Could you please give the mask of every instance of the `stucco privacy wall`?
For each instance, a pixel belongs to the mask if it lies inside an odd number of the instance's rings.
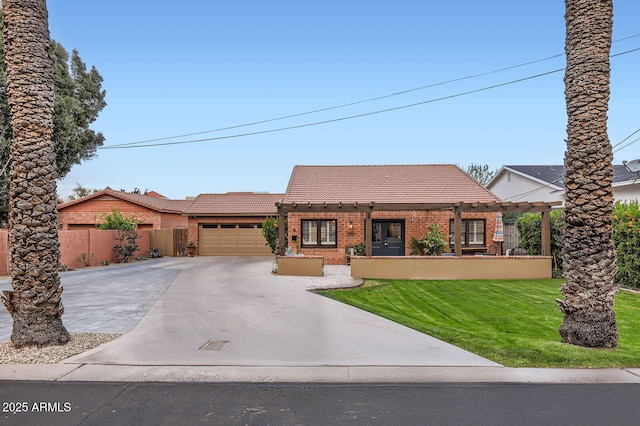
[[[352,257],[351,262],[351,276],[355,278],[426,280],[455,280],[478,279],[547,279],[552,277],[551,257],[533,256],[519,256],[513,257],[495,256],[464,256],[460,257],[446,256],[412,257]]]
[[[100,265],[103,260],[113,263],[116,261],[116,254],[113,248],[117,243],[115,239],[117,235],[117,231],[104,231],[93,229],[86,230],[66,231],[63,230],[59,231],[59,236],[61,256],[61,264],[65,265],[69,268],[80,268],[86,266],[79,258],[83,252],[87,254],[88,261],[94,256],[90,266]],[[9,275],[8,260],[8,232],[5,228],[0,231],[0,275],[3,276]],[[134,256],[146,253],[150,249],[149,236],[149,231],[145,230],[138,230],[140,237],[137,241],[139,249]]]

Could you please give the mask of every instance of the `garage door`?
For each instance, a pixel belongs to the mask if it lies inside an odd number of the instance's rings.
[[[270,248],[266,245],[266,241],[262,233],[261,224],[201,224],[199,230],[199,255],[208,256],[252,256],[271,255]]]

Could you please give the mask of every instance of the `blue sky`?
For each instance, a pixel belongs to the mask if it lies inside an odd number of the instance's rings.
[[[97,158],[76,167],[58,184],[60,196],[68,195],[77,182],[88,188],[149,189],[177,199],[204,193],[235,191],[284,192],[293,165],[300,164],[489,164],[494,170],[505,164],[562,164],[567,133],[562,71],[487,90],[478,90],[564,68],[564,1],[552,0],[517,2],[510,0],[427,2],[420,0],[325,0],[321,2],[243,0],[129,1],[48,0],[50,35],[69,50],[77,49],[88,66],[95,65],[104,78],[108,104],[92,127],[105,135],[108,146],[209,131],[345,105],[353,105],[255,125],[160,141],[161,143],[225,137],[204,142],[128,149],[101,149]],[[640,51],[613,58],[608,134],[614,145],[640,127],[636,112],[640,89],[637,79]],[[637,36],[640,4],[632,0],[614,0],[614,40]],[[640,142],[616,152],[615,163],[640,158]],[[614,43],[612,54],[640,48],[640,36]],[[272,130],[334,120],[338,121],[280,131]],[[498,72],[494,71],[550,57],[550,59]],[[265,131],[270,132],[240,137],[236,135]],[[361,118],[343,118],[370,113]]]

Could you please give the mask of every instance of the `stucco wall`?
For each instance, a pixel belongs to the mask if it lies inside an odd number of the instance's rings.
[[[61,256],[61,264],[73,269],[87,266],[78,258],[85,252],[87,260],[92,260],[90,266],[100,265],[103,260],[113,263],[116,261],[116,254],[113,248],[117,243],[115,239],[117,231],[102,231],[94,229],[88,230],[64,231],[59,231],[59,236]],[[5,228],[0,231],[0,276],[4,276],[9,275],[8,258],[8,232]],[[140,238],[137,240],[139,249],[134,256],[146,253],[150,249],[149,238],[149,231],[143,230],[139,230]]]
[[[291,257],[281,257],[279,256],[277,261],[278,263],[278,275],[309,276],[323,276],[323,258],[315,256],[303,256],[299,257],[295,256]]]
[[[446,256],[421,257],[415,256],[411,257],[352,257],[351,262],[351,276],[357,278],[398,279],[421,279],[428,280],[449,279],[454,280],[477,279],[546,279],[552,277],[552,257],[519,256],[515,257],[491,256],[464,256],[460,257]]]

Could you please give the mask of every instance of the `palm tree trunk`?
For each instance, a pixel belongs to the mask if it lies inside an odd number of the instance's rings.
[[[568,119],[567,132],[568,136],[565,160],[565,176],[566,198],[564,248],[564,277],[567,281],[559,288],[566,299],[557,301],[565,317],[559,331],[563,342],[589,347],[604,348],[616,348],[618,334],[613,303],[618,288],[614,281],[616,272],[615,253],[612,238],[613,181],[612,150],[607,133],[607,115],[609,94],[610,65],[609,60],[612,32],[612,0],[566,0],[566,45],[567,65],[565,75],[565,94]]]
[[[7,85],[13,134],[11,146],[9,218],[9,256],[13,291],[5,291],[2,300],[13,319],[12,342],[15,346],[56,344],[67,343],[69,335],[62,323],[61,287],[58,272],[60,257],[57,227],[57,210],[55,152],[52,140],[54,103],[54,85],[46,0],[2,0],[4,45],[6,55]]]

